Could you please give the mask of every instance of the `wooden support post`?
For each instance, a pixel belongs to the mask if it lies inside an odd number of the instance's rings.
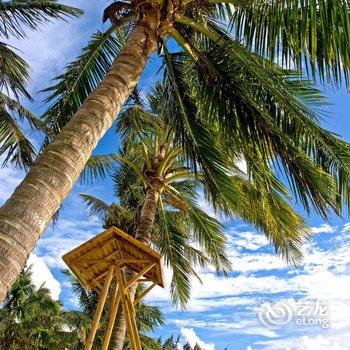
[[[135,301],[134,299],[133,305],[135,306],[150,292],[156,285],[156,283],[151,284],[139,297],[138,295],[138,297]]]
[[[92,324],[90,333],[86,342],[84,350],[91,350],[96,334],[102,313],[107,297],[109,289],[113,276],[115,268],[114,264],[109,268],[102,291],[99,297],[99,301],[96,310]]]
[[[108,348],[110,341],[115,322],[116,317],[120,301],[121,296],[120,295],[120,288],[116,285],[112,300],[111,299],[109,317],[109,321],[105,334],[103,344],[101,350],[108,350]]]
[[[119,290],[124,311],[124,316],[126,320],[127,327],[132,350],[141,350],[141,345],[137,328],[135,316],[135,311],[132,304],[130,296],[130,292],[129,288],[126,288],[126,284],[124,276],[122,271],[117,266],[116,273],[118,280],[119,286]]]

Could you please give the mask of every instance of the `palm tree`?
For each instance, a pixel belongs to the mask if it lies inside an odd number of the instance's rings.
[[[136,96],[134,104],[129,104],[124,110],[117,125],[117,130],[122,136],[121,143],[122,149],[119,154],[106,156],[93,156],[89,162],[94,166],[86,168],[84,175],[91,177],[99,174],[115,160],[118,165],[113,177],[115,182],[115,193],[120,203],[109,205],[89,194],[82,194],[82,198],[88,205],[91,216],[102,215],[106,228],[114,225],[140,240],[155,247],[164,256],[166,265],[173,271],[171,291],[173,302],[184,307],[190,296],[191,285],[190,280],[199,266],[203,268],[210,264],[223,274],[230,272],[230,265],[225,253],[225,237],[223,228],[217,220],[211,217],[198,207],[198,193],[201,188],[205,190],[208,198],[216,207],[217,212],[229,216],[239,217],[256,226],[272,241],[277,251],[290,262],[298,263],[301,257],[300,246],[309,233],[303,220],[293,210],[283,198],[261,184],[258,190],[255,185],[245,174],[241,172],[230,158],[222,161],[230,175],[222,174],[226,188],[213,186],[211,176],[216,176],[215,171],[207,168],[205,173],[188,163],[186,149],[179,144],[179,137],[173,123],[168,123],[168,116],[175,110],[163,101],[166,85],[158,84],[148,97],[147,109]],[[112,349],[119,350],[122,345],[120,339],[125,333],[125,326],[116,321],[116,328],[113,333],[119,340]],[[213,141],[215,154],[220,154],[220,140],[217,136]],[[215,129],[207,125],[207,132],[215,134]],[[280,186],[280,192],[286,191]]]
[[[21,349],[35,349],[39,350],[50,349],[61,349],[64,344],[62,340],[65,334],[64,329],[66,322],[63,316],[61,304],[50,297],[48,289],[42,286],[37,290],[32,283],[30,268],[21,272],[20,276],[8,294],[0,310],[0,342],[3,348],[14,350]]]
[[[349,204],[348,180],[349,150],[347,145],[318,126],[316,113],[307,107],[318,99],[317,93],[294,73],[283,69],[271,62],[277,57],[282,57],[283,63],[298,67],[305,61],[311,77],[320,77],[322,81],[348,84],[349,60],[349,3],[342,1],[319,0],[315,1],[280,0],[270,1],[253,0],[247,3],[234,0],[171,0],[133,0],[113,2],[105,11],[105,19],[109,18],[113,24],[105,34],[98,33],[89,47],[60,79],[53,93],[59,100],[58,112],[69,105],[75,116],[63,114],[57,116],[70,120],[44,151],[26,177],[0,211],[0,300],[4,297],[42,233],[79,176],[97,143],[116,118],[126,99],[135,87],[150,56],[157,49],[166,53],[170,79],[168,88],[178,105],[173,120],[178,127],[180,137],[187,146],[193,161],[200,164],[206,174],[208,167],[216,166],[216,173],[222,179],[212,178],[212,186],[223,186],[224,170],[210,149],[210,137],[204,127],[207,122],[235,145],[235,154],[251,159],[250,168],[261,167],[262,174],[254,180],[269,185],[276,184],[267,165],[282,165],[297,196],[307,209],[315,208],[325,216],[332,210],[340,213],[343,203]],[[131,24],[126,43],[116,56],[115,47],[114,31],[127,22]],[[166,41],[171,38],[182,51],[174,58],[166,51]],[[177,75],[178,59],[185,60],[188,64],[186,74]]]
[[[13,47],[3,42],[0,42],[0,156],[4,155],[4,166],[8,161],[18,166],[23,166],[27,167],[32,165],[35,154],[35,149],[25,133],[20,126],[24,121],[28,123],[32,131],[37,130],[45,130],[45,124],[34,114],[19,103],[20,97],[32,102],[32,98],[26,89],[26,84],[29,78],[29,68],[26,62],[15,52]],[[37,29],[38,25],[53,19],[64,19],[68,17],[78,17],[82,12],[75,8],[57,3],[56,1],[36,0],[27,0],[25,1],[0,1],[0,38],[10,39],[10,37],[21,38],[26,36],[26,29],[33,30]]]

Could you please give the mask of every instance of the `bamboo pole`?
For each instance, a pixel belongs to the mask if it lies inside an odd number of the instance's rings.
[[[124,276],[122,271],[117,268],[116,273],[118,279],[120,295],[121,295],[121,301],[123,306],[124,312],[124,316],[126,320],[128,332],[132,350],[141,350],[141,345],[138,333],[135,316],[135,311],[131,302],[130,301],[130,293],[129,288],[126,288],[126,284]]]
[[[113,264],[109,269],[107,275],[103,288],[103,289],[100,295],[99,300],[94,317],[92,324],[90,333],[86,343],[85,346],[84,350],[91,350],[96,334],[98,326],[102,313],[107,297],[110,285],[112,280],[115,267]]]
[[[135,306],[150,292],[156,285],[156,283],[154,283],[151,285],[140,295],[138,297],[135,301],[134,299],[133,305]]]
[[[126,284],[125,288],[129,288],[130,287],[136,282],[144,275],[156,265],[156,263],[151,263],[147,266],[136,275],[129,281]]]
[[[113,297],[110,304],[109,321],[105,334],[102,347],[101,350],[107,350],[109,345],[112,333],[114,326],[117,313],[120,302],[121,297],[120,294],[120,288],[118,288],[118,285],[116,285]]]

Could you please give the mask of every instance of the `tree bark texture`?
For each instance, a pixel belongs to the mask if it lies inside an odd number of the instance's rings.
[[[136,24],[127,43],[115,60],[109,72],[101,83],[84,102],[82,106],[51,144],[47,146],[43,153],[21,183],[0,210],[0,302],[4,299],[7,292],[17,278],[30,253],[35,247],[39,238],[45,230],[54,214],[68,195],[79,176],[97,143],[113,123],[125,101],[136,85],[150,56],[156,47],[156,40],[147,28],[141,24]]]
[[[157,188],[151,186],[147,189],[146,194],[145,201],[141,211],[140,220],[139,226],[138,226],[136,234],[136,238],[144,243],[149,244],[149,243],[154,225],[157,207],[159,196],[159,192]]]

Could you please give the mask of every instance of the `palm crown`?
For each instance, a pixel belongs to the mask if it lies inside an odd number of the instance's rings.
[[[300,246],[309,233],[306,225],[303,220],[290,206],[286,200],[287,191],[267,167],[276,191],[267,186],[258,185],[237,167],[233,157],[225,157],[220,150],[225,146],[215,132],[216,127],[207,125],[203,132],[213,136],[209,149],[218,159],[220,166],[220,173],[205,159],[199,158],[196,163],[192,163],[177,131],[177,127],[167,119],[175,109],[169,107],[168,101],[163,99],[167,86],[159,83],[148,97],[148,103],[142,103],[136,93],[135,103],[129,104],[122,113],[117,124],[117,130],[121,135],[121,151],[118,155],[100,156],[92,156],[83,175],[91,177],[104,174],[111,169],[112,162],[117,161],[118,167],[114,174],[115,188],[119,204],[107,205],[103,201],[86,194],[81,195],[89,206],[92,215],[103,214],[106,227],[114,225],[144,241],[151,243],[165,256],[166,263],[173,271],[172,295],[174,301],[184,304],[190,296],[190,276],[194,274],[197,264],[203,267],[210,263],[220,272],[229,272],[230,265],[225,252],[225,239],[222,225],[203,211],[198,204],[199,194],[202,190],[219,214],[231,217],[239,217],[254,225],[270,239],[279,253],[290,262],[299,263],[301,256]]]
[[[156,28],[157,40],[163,54],[166,85],[163,97],[172,109],[169,119],[177,130],[178,138],[187,150],[187,155],[196,163],[205,161],[204,174],[208,166],[217,171],[216,187],[220,181],[220,157],[210,148],[214,141],[206,129],[208,124],[215,125],[215,131],[228,141],[224,149],[232,158],[243,157],[248,161],[248,172],[256,184],[275,188],[276,182],[270,170],[271,166],[280,168],[296,196],[308,211],[315,207],[321,215],[327,216],[330,209],[340,214],[343,203],[349,205],[348,181],[349,159],[349,146],[334,135],[319,127],[320,106],[324,101],[320,92],[315,89],[309,81],[301,79],[300,72],[284,69],[272,62],[277,57],[283,57],[283,63],[298,66],[298,62],[305,61],[312,66],[311,75],[326,79],[346,77],[348,66],[344,63],[341,70],[333,68],[347,59],[348,51],[339,46],[334,52],[332,44],[316,40],[310,33],[318,32],[324,18],[319,15],[326,3],[322,1],[298,4],[287,0],[274,2],[252,1],[244,4],[237,1],[193,1],[139,1],[115,2],[106,9],[104,19],[109,18],[113,24],[105,33],[96,33],[79,58],[68,65],[66,73],[58,77],[58,84],[45,90],[53,92],[46,101],[55,101],[44,115],[51,128],[56,132],[62,128],[103,77],[128,36],[130,28],[125,22],[142,21],[155,21],[146,16],[158,14]],[[277,20],[275,31],[263,30],[263,25],[270,26],[274,18],[286,18],[280,15],[286,11],[290,16],[285,21]],[[331,7],[330,11],[340,18],[346,4]],[[176,41],[181,50],[171,53],[169,47],[174,47],[170,37]],[[325,29],[334,32],[333,24],[327,22]],[[339,43],[347,38],[337,31]],[[261,13],[263,19],[257,24],[257,13]],[[283,30],[285,34],[282,39],[278,34]],[[327,48],[334,53],[332,60]],[[300,33],[295,28],[304,28]]]

